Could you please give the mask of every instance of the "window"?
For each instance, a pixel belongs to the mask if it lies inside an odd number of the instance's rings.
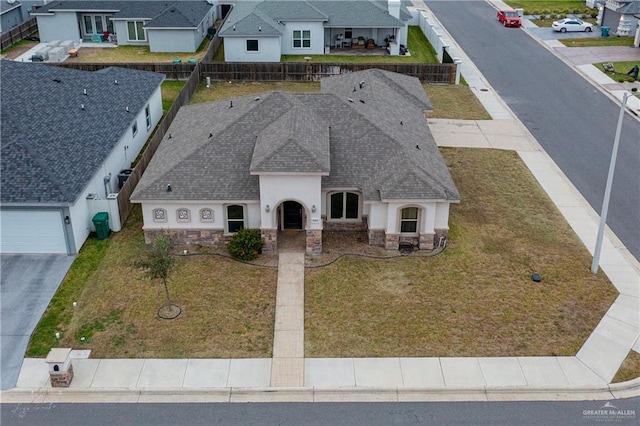
[[[419,209],[416,207],[408,207],[401,210],[401,219],[400,232],[408,234],[416,234],[418,231],[418,217]]]
[[[132,126],[132,133],[134,137],[136,136],[138,132],[138,128],[137,121],[135,121]]]
[[[148,104],[145,108],[146,127],[148,131],[149,130],[151,126],[151,120],[150,107]]]
[[[190,214],[189,210],[185,208],[182,208],[177,210],[177,220],[180,222],[189,222],[190,220]]]
[[[166,210],[159,208],[153,210],[153,220],[156,222],[166,222],[167,218],[166,214]]]
[[[359,196],[357,193],[347,192],[338,192],[330,195],[329,201],[330,205],[329,211],[330,211],[330,220],[353,220],[359,218]]]
[[[200,218],[201,222],[212,222],[213,220],[213,211],[210,209],[201,209],[200,212]]]
[[[229,233],[234,233],[241,229],[245,228],[244,219],[244,207],[241,205],[228,205],[227,208],[227,229]]]
[[[311,48],[311,36],[309,30],[305,30],[301,31],[299,30],[293,30],[293,48]]]
[[[144,23],[143,21],[127,21],[128,33],[128,37],[130,41],[145,41],[146,37],[145,32],[143,27]]]
[[[259,47],[258,40],[247,40],[246,43],[246,50],[249,52],[257,52],[259,51]]]
[[[114,34],[114,26],[111,20],[109,15],[82,15],[82,20],[83,24],[82,29],[85,35],[89,36],[94,35],[102,35],[106,30],[110,34]]]
[[[352,29],[353,28],[345,28],[345,38],[349,39],[353,38]]]

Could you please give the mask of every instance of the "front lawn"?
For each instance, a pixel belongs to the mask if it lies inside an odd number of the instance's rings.
[[[577,12],[582,13],[586,11],[596,10],[586,7],[584,0],[506,0],[506,3],[513,8],[521,8],[525,10],[525,12],[532,13],[538,11],[535,15],[544,11],[559,13],[565,12],[573,13]]]
[[[461,204],[451,206],[449,247],[436,257],[406,257],[384,260],[369,260],[346,257],[325,268],[307,270],[305,280],[305,357],[523,356],[575,355],[615,299],[616,291],[602,272],[596,275],[590,273],[591,256],[516,154],[511,151],[471,149],[443,149],[443,154],[462,197]],[[542,275],[542,283],[534,283],[530,277],[534,271]]]
[[[589,47],[612,46],[624,46],[633,47],[633,37],[626,37],[608,36],[610,37],[584,38],[574,38],[558,39],[561,43],[568,47]],[[594,31],[598,31],[598,29],[594,29]]]
[[[633,77],[626,74],[628,72],[636,65],[640,66],[640,57],[638,61],[627,61],[613,62],[612,64],[616,71],[615,73],[607,72],[604,68],[603,63],[594,64],[597,68],[606,74],[613,79],[620,82],[628,81],[629,83],[634,81]]]
[[[98,240],[93,236],[87,240],[33,334],[27,352],[27,356],[44,357],[52,347],[71,347],[75,349],[91,349],[93,358],[216,358],[271,357],[277,273],[275,269],[253,267],[210,255],[178,256],[178,267],[168,282],[173,302],[182,308],[182,314],[174,320],[158,319],[157,312],[165,300],[162,283],[158,282],[152,284],[134,264],[144,253],[141,210],[137,205],[122,231],[112,234],[108,240]],[[61,339],[56,341],[55,332],[61,332]]]

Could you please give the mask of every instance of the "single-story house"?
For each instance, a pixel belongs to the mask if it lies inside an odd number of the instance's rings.
[[[151,52],[195,52],[207,35],[208,29],[214,25],[216,8],[211,3],[204,0],[157,0],[139,1],[66,0],[49,3],[36,9],[31,15],[37,17],[40,39],[44,41],[63,40],[102,42],[107,32],[111,42],[115,42],[119,45],[148,45]]]
[[[146,241],[151,242],[156,235],[168,232],[176,243],[209,245],[224,242],[240,228],[259,228],[265,243],[264,252],[275,252],[280,230],[300,230],[306,233],[307,254],[322,251],[322,230],[366,230],[370,244],[397,250],[401,242],[408,242],[429,250],[447,239],[450,203],[459,203],[459,194],[432,136],[423,111],[433,109],[418,79],[376,68],[322,79],[320,93],[297,94],[278,92],[186,106],[181,108],[131,197],[131,201],[142,205]]]
[[[162,74],[111,67],[94,73],[45,65],[3,60],[0,66],[2,88],[0,174],[0,253],[77,253],[92,229],[93,206],[100,201],[104,207],[108,198],[118,191],[118,173],[130,167],[162,116],[161,84],[164,79]],[[119,229],[119,224],[111,223],[111,229]]]
[[[400,44],[407,46],[408,24],[412,16],[400,0],[317,1],[313,0],[265,0],[261,1],[236,1],[219,33],[224,42],[225,62],[279,62],[282,54],[313,55],[321,55],[330,52],[331,48],[339,47],[364,48],[375,46],[389,47],[390,55],[400,55]]]
[[[602,13],[601,25],[611,27],[611,34],[622,36],[634,36],[638,25],[638,19],[635,15],[640,14],[640,0],[606,0]]]

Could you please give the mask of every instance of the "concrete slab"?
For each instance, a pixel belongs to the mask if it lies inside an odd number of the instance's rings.
[[[350,387],[355,387],[356,383],[354,362],[352,358],[305,358],[305,387],[327,388]]]
[[[313,390],[311,389],[306,390],[294,389],[279,389],[275,391],[270,388],[268,389],[234,389],[230,396],[230,402],[235,403],[242,402],[268,403],[273,402],[313,402]]]
[[[576,68],[585,74],[591,80],[595,83],[600,85],[607,84],[612,84],[616,82],[609,76],[598,69],[598,68],[591,64],[584,64],[576,66]]]
[[[179,388],[183,386],[184,377],[187,365],[187,359],[148,359],[144,362],[136,388]]]
[[[227,387],[267,387],[270,385],[271,369],[271,358],[255,358],[251,359],[231,359]]]
[[[403,384],[405,388],[428,388],[443,387],[445,385],[439,358],[400,358],[400,366],[402,374]]]
[[[173,390],[169,393],[146,393],[142,391],[139,396],[137,402],[140,403],[228,403],[231,399],[231,393],[230,389],[221,389],[214,392],[209,391],[204,393],[180,393],[180,390]]]
[[[526,386],[527,382],[525,378],[517,358],[511,357],[494,357],[490,358],[477,358],[487,387],[517,387]]]
[[[284,357],[291,358],[298,357],[302,358],[304,355],[304,332],[299,330],[275,330],[274,335],[273,358]]]
[[[273,358],[271,368],[271,381],[270,383],[272,387],[304,387],[304,359],[300,357],[301,358]]]
[[[187,363],[182,387],[191,389],[214,388],[222,388],[226,387],[229,375],[230,363],[230,359],[189,359]]]
[[[384,389],[386,390],[377,390],[363,391],[361,390],[350,392],[348,390],[314,389],[314,402],[398,402],[398,396],[396,390]]]
[[[630,349],[640,334],[638,324],[633,325],[633,326],[621,321],[606,314],[595,328],[594,333],[597,333],[619,344]]]
[[[624,346],[598,333],[594,332],[589,337],[576,356],[581,361],[601,378],[608,382],[612,379],[629,352],[630,347]]]
[[[528,385],[535,387],[568,387],[569,383],[562,373],[562,370],[556,357],[517,357]]]
[[[583,387],[587,386],[598,387],[605,387],[607,384],[601,377],[596,374],[583,363],[575,357],[557,357],[558,364],[559,364],[564,376],[571,387]]]
[[[40,388],[45,386],[50,383],[49,378],[48,365],[45,363],[44,358],[25,358],[22,363],[22,367],[19,371],[19,374],[17,380],[16,387],[21,388]]]
[[[399,358],[354,358],[354,368],[357,387],[370,387],[393,388],[403,386],[402,375]]]
[[[76,358],[72,360],[72,364],[74,373],[74,377],[70,385],[71,389],[89,388],[93,380],[98,367],[100,363],[99,359]]]
[[[144,363],[144,359],[101,359],[90,388],[124,388],[131,389],[136,387]]]
[[[450,358],[440,358],[440,362],[442,368],[445,385],[447,387],[476,388],[484,387],[486,384],[477,358],[462,358],[452,357]]]

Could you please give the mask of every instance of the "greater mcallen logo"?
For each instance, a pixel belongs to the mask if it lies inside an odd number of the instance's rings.
[[[606,402],[603,406],[596,410],[591,409],[583,410],[583,417],[590,420],[602,422],[620,422],[624,420],[628,420],[635,419],[636,415],[636,410],[630,410],[620,409],[609,402]]]

